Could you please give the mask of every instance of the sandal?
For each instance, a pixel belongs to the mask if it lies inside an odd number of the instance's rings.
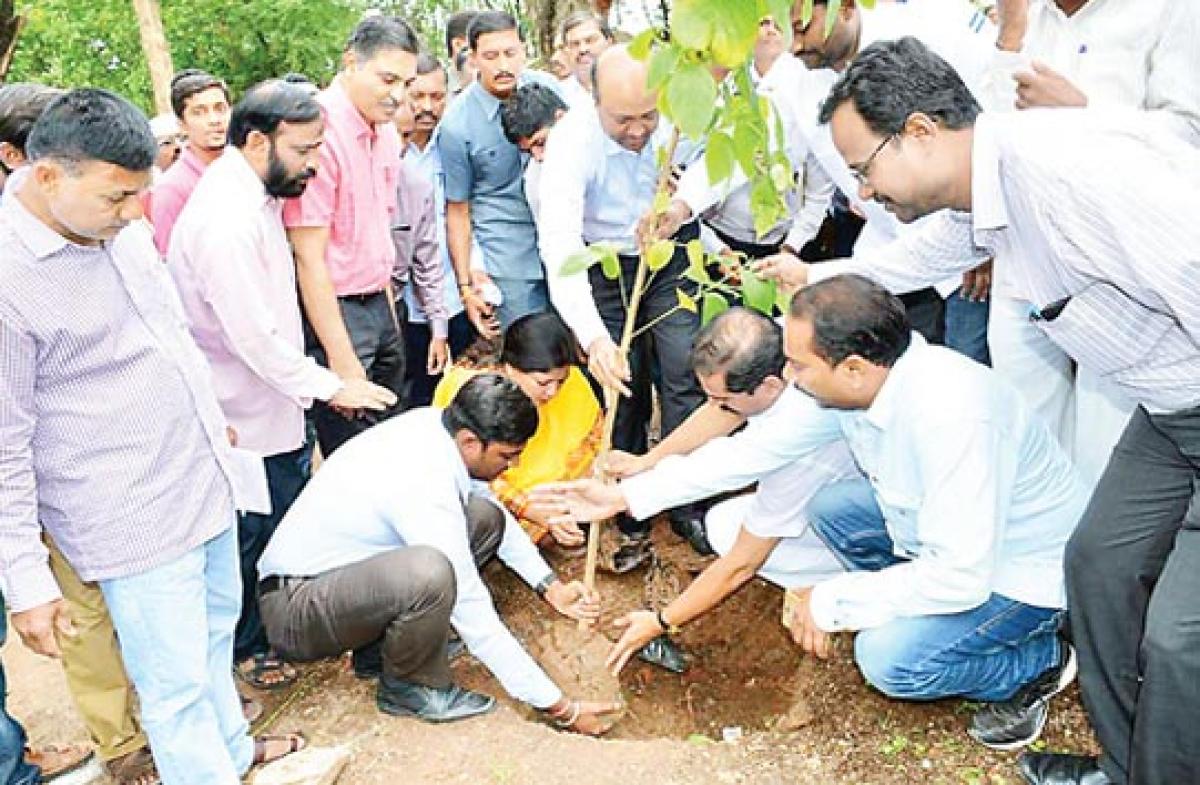
[[[283,734],[265,734],[254,738],[254,750],[253,765],[267,764],[302,750],[308,745],[306,739],[302,733],[285,733]],[[271,744],[286,745],[286,749],[277,746],[272,753]]]
[[[238,676],[251,687],[263,690],[274,690],[288,687],[296,681],[299,675],[297,669],[273,652],[255,654],[237,663],[235,669]]]
[[[239,695],[240,702],[243,715],[248,724],[252,725],[258,721],[264,713],[264,709],[263,705],[254,699]]]
[[[109,776],[116,785],[161,785],[161,780],[156,768],[151,754],[147,748],[143,747],[130,753],[105,762],[104,766]]]

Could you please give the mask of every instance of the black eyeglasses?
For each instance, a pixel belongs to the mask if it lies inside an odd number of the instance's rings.
[[[850,167],[851,172],[860,185],[866,185],[870,172],[871,167],[875,159],[888,143],[897,138],[898,134],[893,133],[883,139],[867,159],[859,165]]]

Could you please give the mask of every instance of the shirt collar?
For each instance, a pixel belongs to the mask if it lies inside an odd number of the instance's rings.
[[[343,86],[339,74],[321,94],[322,103],[333,122],[346,128],[357,138],[364,138],[373,139],[376,135],[376,129],[373,125],[368,123],[351,101]]]
[[[491,94],[476,80],[467,88],[469,97],[477,103],[483,110],[488,119],[492,121],[496,120],[498,116],[500,108],[500,100]],[[519,79],[518,84],[523,83]]]
[[[242,152],[235,147],[229,146],[220,158],[215,163],[228,168],[235,185],[240,186],[240,191],[252,196],[250,200],[253,204],[260,206],[274,202],[282,201],[269,195],[261,178],[254,170]]]
[[[0,213],[4,214],[12,226],[17,239],[40,261],[47,259],[72,243],[28,210],[18,197],[19,192],[25,184],[25,172],[19,171],[10,176],[3,201],[0,205]],[[97,250],[99,247],[85,246],[77,246],[86,250]]]
[[[984,113],[978,117],[974,127],[971,160],[972,164],[971,179],[971,197],[972,225],[975,232],[1008,228],[1010,221],[1001,184],[1000,162],[1000,151],[994,122],[996,117]]]
[[[461,500],[465,506],[471,492],[472,482],[462,455],[454,438],[445,427],[442,417],[442,410],[427,409],[427,415],[431,418],[433,427],[439,435],[440,442],[446,451],[454,470],[455,484]]]
[[[208,165],[195,153],[190,144],[184,146],[180,156],[174,166],[182,166],[190,170],[198,176],[202,174]]]
[[[909,383],[907,378],[911,373],[912,357],[928,349],[928,344],[920,334],[913,330],[908,349],[895,361],[874,400],[865,413],[865,418],[879,429],[886,431],[895,415],[904,413],[896,411],[903,388]]]

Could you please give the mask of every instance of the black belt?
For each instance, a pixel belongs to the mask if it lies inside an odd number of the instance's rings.
[[[387,289],[382,289],[374,292],[342,295],[338,296],[338,300],[351,301],[360,304],[364,304],[376,297],[383,295]]]
[[[286,576],[281,576],[275,575],[262,579],[259,583],[258,589],[260,597],[285,587],[290,580],[297,580]]]

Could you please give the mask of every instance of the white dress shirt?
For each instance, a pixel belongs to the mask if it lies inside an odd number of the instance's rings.
[[[980,115],[975,125],[972,159],[972,213],[940,212],[923,227],[864,260],[841,260],[812,267],[812,281],[845,272],[863,273],[897,293],[914,289],[994,256],[1006,265],[1013,296],[1042,308],[1071,297],[1058,319],[1036,323],[1070,356],[1153,412],[1171,412],[1200,406],[1200,244],[1200,152],[1141,111],[1052,109]]]
[[[792,474],[792,465],[803,465],[802,480],[789,491],[809,496],[828,482],[859,476],[846,444],[839,440],[816,447],[798,457],[794,447],[793,432],[797,423],[811,416],[816,406],[808,396],[789,385],[776,402],[763,412],[748,418],[745,428],[730,436],[715,438],[688,454],[667,457],[649,471],[623,480],[620,485],[633,518],[644,520],[664,510],[721,493],[737,490],[756,482],[761,483],[746,528],[760,537],[800,536],[794,527],[798,518],[803,521],[803,515],[776,500],[790,489],[776,488],[772,478],[776,475]]]
[[[435,135],[431,137],[423,150],[411,142],[404,152],[404,167],[412,167],[413,171],[426,179],[434,187],[434,204],[437,234],[443,271],[445,308],[448,318],[452,318],[463,312],[464,307],[460,297],[448,248],[445,219],[446,205],[444,193],[445,177]],[[408,322],[427,324],[428,319],[413,288],[405,287],[404,298],[408,308]],[[471,257],[473,266],[483,270],[480,249],[472,237]]]
[[[569,109],[594,104],[593,94],[585,88],[574,74],[557,82],[563,98]]]
[[[296,450],[305,442],[304,410],[313,399],[328,400],[343,386],[337,375],[305,355],[299,306],[296,295],[295,265],[281,217],[282,202],[268,195],[262,182],[238,149],[231,147],[206,170],[173,227],[166,263],[180,294],[191,332],[212,370],[214,387],[223,411],[238,434],[239,445],[266,457]]]
[[[569,110],[555,126],[547,141],[539,188],[542,197],[537,220],[539,245],[546,269],[546,279],[553,304],[586,350],[598,338],[610,337],[593,300],[588,275],[560,276],[563,264],[572,255],[593,243],[613,243],[621,253],[636,254],[636,224],[651,208],[658,176],[657,151],[667,146],[673,129],[663,120],[641,152],[636,154],[614,142],[603,130],[595,106],[583,106]],[[719,193],[704,181],[689,192],[681,185],[675,197],[684,200],[696,215],[716,201]],[[682,140],[676,149],[675,164],[686,165],[695,162],[698,156],[695,145]]]
[[[324,463],[286,515],[259,562],[259,576],[312,577],[397,548],[426,545],[441,551],[454,567],[457,595],[450,621],[469,649],[498,679],[511,696],[542,709],[561,699],[561,692],[502,623],[474,563],[468,539],[465,506],[473,485],[455,442],[442,423],[442,411],[422,407],[381,423],[346,443]],[[498,557],[532,587],[553,573],[523,530],[508,515]]]
[[[1136,107],[1151,111],[1184,139],[1200,145],[1200,3],[1175,0],[1089,0],[1071,16],[1066,15],[1053,0],[1031,0],[1025,39],[1020,53],[997,51],[987,82],[993,106],[1011,108],[1015,99],[1014,72],[1029,69],[1032,60],[1042,61],[1066,77],[1087,96],[1089,107]]]
[[[1025,405],[1018,391],[989,369],[944,348],[929,346],[914,332],[909,350],[896,362],[868,410],[837,413],[845,439],[874,490],[897,556],[910,560],[875,572],[852,571],[815,587],[812,598],[813,617],[824,631],[878,627],[896,618],[962,612],[978,606],[994,593],[1037,607],[1060,608],[1066,605],[1062,561],[1065,544],[1085,509],[1089,496],[1067,457],[1047,428]]]

